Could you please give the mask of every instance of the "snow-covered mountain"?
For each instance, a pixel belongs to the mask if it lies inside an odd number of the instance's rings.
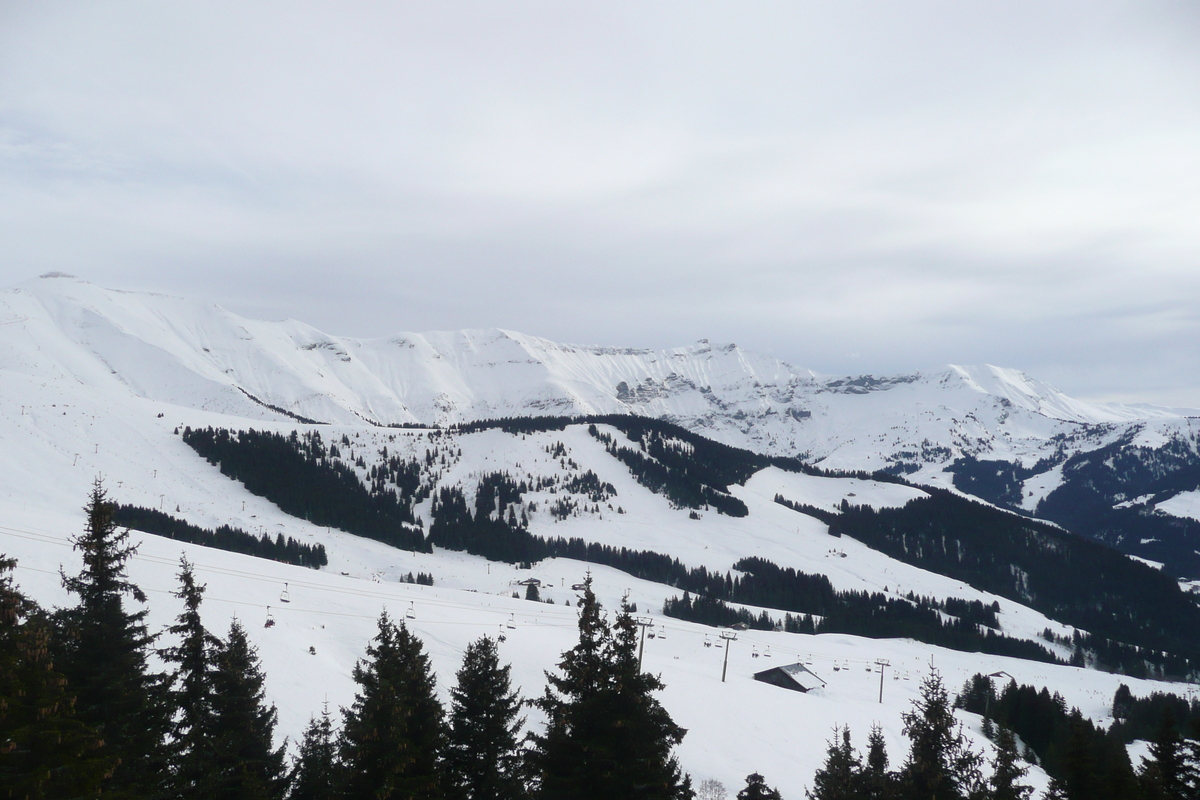
[[[1089,485],[1104,463],[1082,471],[1068,460],[1108,448],[1134,453],[1140,462],[1170,463],[1168,479],[1133,493],[1120,490],[1121,476],[1108,476],[1116,487],[1091,502],[1087,527],[1131,554],[1171,564],[1182,575],[1200,578],[1200,536],[1194,495],[1200,488],[1200,419],[1181,409],[1082,402],[1012,368],[954,366],[902,375],[829,377],[730,345],[698,344],[667,350],[637,350],[563,344],[499,329],[398,335],[368,340],[334,336],[297,321],[269,322],[247,319],[210,304],[165,295],[108,290],[69,276],[51,274],[0,292],[0,373],[40,381],[64,382],[131,397],[252,419],[383,425],[441,425],[499,417],[622,413],[666,419],[719,441],[768,454],[800,457],[825,468],[903,473],[916,482],[954,487],[1002,505],[1074,525],[1080,520],[1059,512],[1073,495],[1072,478]],[[1113,522],[1092,517],[1133,501],[1151,528],[1135,536],[1111,531]]]
[[[607,609],[627,595],[653,616],[661,634],[647,648],[647,664],[668,683],[663,702],[689,733],[680,756],[697,781],[714,776],[734,788],[749,771],[761,771],[789,797],[803,796],[834,723],[851,724],[860,743],[873,721],[881,723],[894,759],[904,752],[900,718],[933,663],[954,690],[971,674],[1004,671],[1025,683],[1057,690],[1092,719],[1107,721],[1112,694],[1122,681],[1141,695],[1166,686],[1085,669],[949,650],[909,640],[745,631],[731,654],[729,682],[720,682],[719,649],[705,646],[712,629],[657,614],[675,589],[596,564],[550,557],[528,570],[438,548],[431,553],[402,551],[289,515],[197,455],[178,435],[186,426],[312,432],[343,445],[341,457],[365,483],[389,456],[423,461],[431,488],[460,489],[471,505],[485,474],[528,476],[523,506],[531,533],[666,553],[686,566],[725,571],[748,555],[828,578],[835,589],[997,603],[1000,632],[1070,656],[1070,648],[1042,637],[1045,630],[1069,638],[1074,629],[1025,604],[890,557],[848,537],[832,538],[825,523],[775,502],[775,497],[830,512],[844,502],[886,509],[926,495],[923,489],[863,478],[829,478],[766,467],[728,491],[748,509],[743,517],[681,507],[641,483],[582,425],[525,434],[492,429],[469,433],[380,427],[387,424],[444,423],[499,417],[624,413],[667,418],[717,440],[779,455],[806,454],[826,467],[917,469],[913,477],[949,481],[954,460],[971,455],[975,478],[992,458],[1031,467],[1040,458],[1055,465],[1014,477],[1023,498],[1040,476],[1048,497],[1070,470],[1119,468],[1122,458],[1103,456],[1097,466],[1069,460],[1116,447],[1118,455],[1172,447],[1192,422],[1165,410],[1082,404],[1015,372],[988,367],[895,377],[829,378],[727,345],[644,351],[566,346],[502,330],[410,335],[367,341],[329,336],[301,323],[249,321],[214,306],[166,296],[108,290],[68,277],[44,277],[0,293],[0,551],[18,557],[18,583],[43,605],[67,604],[58,574],[79,569],[67,538],[81,526],[80,505],[98,475],[117,501],[159,509],[199,526],[224,525],[326,545],[330,565],[318,572],[145,535],[130,572],[151,597],[151,623],[159,629],[180,610],[171,593],[180,552],[186,552],[210,590],[204,611],[217,631],[234,615],[251,622],[284,733],[295,738],[326,696],[336,706],[352,698],[351,672],[382,606],[412,625],[427,645],[444,694],[468,642],[483,633],[507,632],[504,654],[528,696],[574,637],[571,585],[590,569]],[[829,685],[808,695],[789,693],[753,680],[753,672],[784,660],[807,660]],[[1119,500],[1187,510],[1195,491]],[[570,484],[590,471],[615,493],[600,503]],[[538,577],[552,605],[511,598],[527,577]],[[409,571],[433,574],[434,588],[397,582]],[[984,749],[978,716],[962,714],[969,737]],[[883,705],[874,661],[890,660]],[[428,523],[433,500],[426,495],[416,515]],[[258,627],[268,613],[278,625]],[[291,603],[278,602],[290,585]]]
[[[0,369],[100,386],[115,385],[146,399],[249,416],[269,416],[254,401],[323,423],[440,424],[509,416],[627,413],[667,419],[721,441],[766,453],[806,456],[834,467],[876,469],[901,461],[939,460],[961,454],[1030,457],[1047,450],[1046,441],[1090,427],[1180,419],[1178,411],[1154,407],[1084,403],[1010,368],[950,366],[938,371],[891,376],[827,377],[732,345],[697,344],[664,351],[568,345],[500,329],[397,335],[371,340],[332,336],[298,321],[267,322],[247,319],[213,305],[165,295],[108,290],[68,276],[52,274],[0,292]]]

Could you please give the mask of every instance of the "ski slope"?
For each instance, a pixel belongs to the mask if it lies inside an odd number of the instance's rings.
[[[431,445],[429,430],[379,428],[370,422],[428,422],[515,415],[629,412],[670,417],[717,439],[779,452],[825,449],[828,466],[871,467],[931,436],[958,436],[956,448],[983,446],[1032,458],[1049,438],[1084,419],[1138,414],[1145,425],[1168,428],[1179,421],[1150,411],[1073,404],[1012,371],[952,369],[938,375],[864,380],[828,379],[728,345],[645,352],[564,346],[498,330],[414,335],[367,341],[330,337],[298,322],[262,323],[179,298],[105,290],[71,278],[45,278],[0,293],[0,551],[18,558],[18,584],[44,606],[68,604],[58,574],[80,568],[68,538],[83,528],[82,504],[98,476],[116,501],[161,509],[205,528],[223,524],[326,545],[330,565],[314,571],[143,535],[130,575],[150,595],[150,628],[162,630],[180,609],[171,594],[181,554],[186,554],[209,589],[203,612],[210,628],[221,633],[234,615],[243,620],[263,659],[269,696],[280,708],[280,734],[295,740],[326,699],[335,710],[353,699],[352,672],[384,608],[421,634],[445,694],[467,644],[480,635],[506,633],[502,650],[526,696],[540,694],[544,673],[575,640],[573,585],[591,571],[600,599],[611,611],[625,594],[655,620],[656,637],[646,643],[646,665],[668,684],[662,701],[688,733],[679,756],[695,781],[716,777],[735,793],[747,773],[758,770],[787,797],[799,797],[821,760],[834,724],[850,724],[860,746],[875,721],[882,725],[894,764],[905,754],[900,721],[932,663],[955,692],[971,674],[1004,671],[1022,682],[1051,688],[1096,721],[1105,721],[1116,686],[1125,681],[1138,694],[1175,688],[1091,671],[950,651],[910,641],[747,631],[730,648],[728,682],[720,682],[721,655],[712,629],[661,617],[657,610],[676,590],[603,567],[560,558],[524,570],[456,552],[411,553],[295,519],[222,475],[180,441],[182,426],[319,431],[327,442],[347,436],[352,453],[370,458],[380,449],[418,455]],[[556,521],[546,510],[555,495],[531,493],[530,532],[668,553],[688,565],[723,571],[747,555],[828,577],[835,588],[997,601],[1005,634],[1034,639],[1042,630],[1072,631],[1033,610],[891,559],[846,537],[831,538],[822,522],[774,503],[774,496],[829,509],[843,502],[894,507],[922,494],[921,489],[867,480],[820,478],[766,468],[732,491],[751,511],[740,519],[705,511],[696,519],[643,487],[580,425],[519,436],[495,430],[449,436],[456,454],[437,479],[468,494],[488,472],[562,478],[589,469],[617,489],[612,506]],[[801,658],[829,685],[805,696],[755,682],[753,672]],[[510,597],[529,576],[542,580],[544,604]],[[399,583],[407,572],[433,574],[434,588]],[[889,660],[880,705],[876,659]],[[545,451],[561,442],[577,469]],[[333,424],[303,424],[268,406]],[[982,749],[977,717],[961,718]],[[952,397],[975,403],[951,409]],[[994,426],[985,413],[1008,415]],[[275,626],[263,628],[269,607]]]

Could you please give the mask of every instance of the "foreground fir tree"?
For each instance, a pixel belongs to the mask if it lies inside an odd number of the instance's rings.
[[[212,703],[210,776],[206,782],[211,788],[211,800],[281,800],[287,788],[284,755],[286,744],[273,748],[273,736],[277,718],[276,708],[265,701],[264,677],[256,653],[239,622],[233,620],[227,637],[216,650],[212,678]]]
[[[989,780],[989,800],[1028,800],[1032,792],[1032,787],[1019,783],[1020,779],[1029,771],[1021,765],[1014,735],[1010,730],[1004,727],[999,727],[996,740],[996,752],[992,762],[992,774]]]
[[[882,729],[877,724],[872,726],[868,739],[868,749],[866,759],[860,776],[861,794],[862,800],[891,800],[897,796],[898,789],[895,776],[888,771],[889,761]]]
[[[814,775],[812,790],[805,792],[810,800],[857,800],[860,796],[860,758],[851,743],[850,728],[847,726],[840,728],[835,727],[833,740],[829,742],[826,759],[823,765]]]
[[[1144,759],[1138,776],[1142,795],[1147,800],[1190,800],[1194,797],[1189,788],[1191,768],[1188,762],[1186,746],[1178,731],[1174,715],[1169,706],[1164,706],[1162,717],[1155,739],[1150,745],[1150,756]]]
[[[588,579],[579,608],[579,643],[563,655],[558,676],[547,672],[547,692],[535,704],[548,716],[544,734],[531,736],[534,747],[530,757],[537,784],[536,797],[546,800],[595,800],[620,797],[660,800],[686,800],[693,797],[689,779],[683,776],[671,751],[685,735],[651,693],[664,688],[657,678],[639,670],[637,660],[637,628],[627,608],[623,608],[612,631],[604,620]]]
[[[148,661],[153,641],[144,624],[146,610],[129,613],[125,607],[126,595],[143,604],[146,596],[126,577],[125,566],[137,549],[128,543],[128,531],[119,531],[113,521],[113,504],[109,502],[102,486],[97,480],[85,509],[87,520],[84,533],[72,540],[73,548],[81,553],[84,568],[74,577],[62,576],[64,588],[78,599],[77,606],[59,611],[56,617],[60,627],[55,665],[60,668],[76,697],[77,718],[95,729],[118,764],[103,789],[111,798],[152,798],[169,794],[166,737],[171,723],[164,678],[149,671]]]
[[[16,562],[0,555],[0,798],[42,799],[93,796],[98,795],[102,780],[115,765],[95,731],[74,718],[74,698],[69,695],[65,678],[54,670],[50,657],[51,626],[40,610],[14,587],[11,574]]]
[[[344,722],[340,738],[341,796],[350,800],[440,800],[445,796],[440,781],[439,761],[444,745],[443,710],[435,695],[435,680],[420,641],[403,626],[396,627],[385,612],[380,616],[378,632],[367,649],[367,659],[355,665],[353,677],[359,688],[353,706],[343,710]]]
[[[336,778],[336,745],[327,705],[319,718],[312,718],[302,737],[297,758],[290,776],[291,789],[288,800],[325,800],[335,796]]]
[[[446,796],[460,800],[519,800],[526,796],[523,772],[523,755],[519,734],[523,721],[519,716],[521,701],[511,687],[510,666],[500,666],[496,641],[485,636],[468,645],[461,667],[457,674],[457,685],[451,689],[451,704],[445,762],[447,781]]]
[[[180,587],[173,595],[184,602],[184,610],[167,632],[179,641],[175,646],[164,648],[159,655],[175,668],[171,696],[176,712],[172,728],[173,789],[175,796],[184,800],[191,798],[206,798],[210,789],[213,759],[213,652],[220,642],[203,627],[199,611],[205,587],[197,584],[191,564],[183,556],[179,573]]]
[[[922,683],[920,697],[913,701],[913,710],[903,714],[904,732],[910,740],[910,753],[900,775],[902,797],[924,800],[958,800],[979,796],[982,792],[981,760],[979,755],[972,751],[955,720],[946,690],[939,674],[934,670]]]
[[[746,785],[737,795],[737,800],[783,800],[778,790],[767,785],[763,776],[757,773],[752,773],[746,777]]]

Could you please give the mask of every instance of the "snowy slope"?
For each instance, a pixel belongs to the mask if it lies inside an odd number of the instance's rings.
[[[949,397],[970,398],[979,409],[1006,401],[1013,441],[1038,441],[1069,422],[1044,416],[1030,404],[1081,414],[1083,409],[1000,370],[949,370],[935,382],[923,377],[851,382],[824,379],[730,347],[657,352],[568,347],[500,331],[410,335],[372,342],[327,337],[300,322],[260,323],[179,298],[108,291],[68,278],[47,278],[0,294],[0,550],[20,559],[17,576],[23,588],[45,605],[65,604],[57,570],[79,568],[67,539],[82,526],[80,506],[97,475],[118,501],[163,509],[202,526],[224,524],[326,544],[331,564],[320,573],[146,536],[131,573],[151,597],[151,624],[159,629],[179,610],[170,593],[180,552],[187,552],[209,588],[205,614],[218,631],[234,613],[246,622],[263,655],[270,694],[281,710],[281,733],[295,738],[326,695],[334,707],[352,699],[351,670],[385,605],[397,619],[411,609],[445,690],[470,639],[506,628],[505,655],[528,696],[541,690],[542,674],[575,639],[570,586],[590,569],[609,609],[626,593],[670,635],[647,644],[647,664],[668,682],[663,702],[689,733],[680,754],[696,780],[714,776],[735,790],[747,772],[761,771],[788,796],[802,796],[834,723],[850,723],[860,744],[873,721],[882,723],[895,760],[904,754],[899,722],[932,658],[954,690],[972,673],[1004,670],[1022,681],[1056,690],[1094,719],[1103,720],[1119,678],[1095,672],[950,651],[906,641],[746,632],[730,652],[730,682],[720,684],[718,648],[703,646],[711,630],[653,614],[675,590],[602,567],[556,558],[527,571],[458,553],[411,554],[289,517],[197,457],[175,434],[180,426],[319,430],[327,440],[346,435],[358,455],[382,448],[415,455],[430,445],[427,430],[378,428],[365,421],[447,420],[519,414],[633,410],[670,416],[727,441],[764,442],[778,431],[836,444],[838,452],[865,453],[891,424],[907,418],[903,439],[947,428]],[[751,511],[741,519],[704,511],[697,520],[641,486],[582,427],[518,436],[495,430],[452,435],[456,453],[437,480],[470,492],[484,473],[501,470],[544,477],[591,469],[616,488],[622,515],[605,508],[555,522],[546,495],[530,518],[531,532],[666,552],[689,565],[721,570],[752,554],[804,571],[827,574],[836,588],[998,601],[1005,633],[1032,638],[1045,628],[1071,633],[1033,610],[891,559],[846,538],[831,539],[822,523],[773,503],[774,495],[823,508],[849,501],[878,507],[901,505],[921,490],[868,480],[819,478],[767,468],[733,491]],[[830,686],[804,697],[752,681],[752,672],[786,660],[807,659]],[[513,600],[514,581],[531,576],[542,578],[552,605]],[[876,658],[890,659],[883,706],[878,704],[878,675],[866,671]],[[434,574],[435,588],[397,583],[409,571]],[[338,424],[303,425],[267,406]],[[545,453],[561,441],[578,468]],[[1141,694],[1155,685],[1123,679]],[[278,626],[261,628],[269,606]],[[293,602],[278,602],[286,582]]]

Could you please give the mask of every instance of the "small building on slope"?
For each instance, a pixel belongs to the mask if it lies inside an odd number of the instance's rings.
[[[800,663],[783,665],[755,673],[754,678],[760,681],[784,688],[805,693],[817,688],[823,687],[827,684],[804,665]]]

